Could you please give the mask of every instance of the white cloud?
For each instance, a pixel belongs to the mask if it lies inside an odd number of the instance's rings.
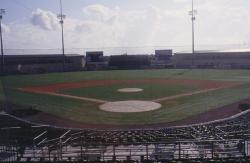
[[[208,1],[204,1],[198,5],[198,13],[197,17],[196,26],[197,40],[203,43],[208,44],[241,44],[247,41],[247,36],[249,36],[250,32],[249,33],[250,21],[249,16],[250,12],[249,12],[247,7],[238,1],[223,0],[219,1],[215,5],[214,1],[210,1],[206,0]]]
[[[179,3],[183,3],[192,2],[189,0],[174,0],[174,2]]]
[[[54,30],[58,29],[59,26],[58,21],[56,14],[55,14],[52,12],[43,10],[39,8],[36,11],[32,12],[32,14],[31,21],[33,25],[38,26],[45,30]]]
[[[86,6],[81,10],[81,16],[76,19],[69,16],[64,20],[65,34],[65,48],[93,48],[125,46],[125,47],[144,46],[165,46],[177,48],[187,45],[185,50],[191,50],[191,21],[188,12],[191,8],[189,0],[175,0],[177,3],[172,6],[164,6],[148,5],[138,9],[124,9],[117,7],[109,7],[101,4],[97,4]],[[249,36],[250,22],[250,13],[246,5],[242,5],[238,1],[224,0],[217,1],[207,0],[200,1],[195,0],[195,8],[199,11],[195,23],[195,34],[196,48],[203,44],[242,44],[240,43],[250,44]],[[26,25],[18,25],[7,27],[11,30],[5,47],[15,47],[38,48],[61,48],[61,39],[60,26],[54,12],[38,9],[32,13],[32,24]]]
[[[79,23],[79,24],[75,26],[75,31],[81,33],[81,32],[85,32],[87,33],[92,32],[98,28],[98,26],[95,22],[89,21],[84,21],[86,22]]]
[[[56,48],[60,47],[60,31],[44,31],[44,29],[35,27],[31,24],[16,24],[11,26],[11,32],[5,34],[4,41],[5,48],[16,49],[23,49],[21,48],[30,49],[43,49]]]
[[[150,5],[145,9],[139,10],[129,10],[125,11],[118,8],[119,7],[109,8],[99,4],[87,6],[82,10],[84,15],[87,15],[88,18],[77,25],[74,29],[81,35],[82,33],[82,38],[87,37],[90,41],[83,45],[89,45],[90,47],[97,46],[124,46],[147,45],[152,45],[155,38],[162,23],[160,22],[164,14],[162,10],[157,7]],[[89,44],[92,43],[92,45]]]
[[[112,23],[112,20],[118,15],[119,9],[118,7],[113,8],[109,8],[103,5],[99,4],[95,4],[87,6],[82,9],[84,15],[88,16],[91,19],[102,21],[106,21],[110,23]]]

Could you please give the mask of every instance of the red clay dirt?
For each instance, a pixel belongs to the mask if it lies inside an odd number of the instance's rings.
[[[220,81],[199,80],[179,79],[144,79],[142,80],[90,80],[75,82],[65,83],[53,84],[41,86],[34,86],[22,88],[24,90],[26,90],[32,92],[56,92],[63,89],[68,89],[81,88],[88,87],[109,85],[123,83],[127,84],[142,83],[156,83],[160,84],[177,85],[193,85],[203,89],[220,88],[233,86],[233,85],[237,84],[236,82]]]
[[[19,90],[34,93],[40,93],[53,95],[60,95],[60,93],[55,93],[63,89],[71,89],[89,87],[100,86],[104,86],[116,84],[121,83],[129,84],[142,83],[151,83],[172,85],[186,85],[195,86],[199,88],[203,91],[210,90],[214,90],[233,86],[239,83],[234,82],[216,81],[201,80],[197,80],[177,79],[145,79],[141,80],[88,80],[84,81],[67,83],[53,84],[41,86],[34,86],[22,88],[17,89]],[[194,95],[192,93],[192,91],[190,95]],[[164,99],[166,97],[162,97],[164,101]],[[177,95],[177,97],[179,96],[181,95]],[[96,99],[92,100],[95,101]]]

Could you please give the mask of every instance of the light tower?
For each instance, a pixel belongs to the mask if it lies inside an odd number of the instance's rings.
[[[58,20],[59,18],[59,22],[61,25],[61,32],[62,44],[62,48],[63,62],[63,71],[65,71],[65,58],[64,43],[64,30],[63,25],[64,21],[63,21],[66,17],[66,15],[62,14],[62,4],[61,0],[60,1],[60,14],[57,15]]]
[[[194,9],[194,5],[193,0],[192,1],[192,9],[193,10],[189,11],[189,15],[191,15],[192,27],[192,52],[193,56],[195,54],[194,43],[195,45],[194,32],[194,22],[196,18],[195,15],[197,14],[197,10]]]
[[[192,9],[193,10],[189,11],[189,15],[191,15],[192,27],[192,57],[191,58],[192,62],[191,65],[193,69],[194,65],[194,60],[195,50],[194,43],[195,45],[194,32],[194,22],[196,18],[195,17],[196,13],[197,15],[197,10],[194,10],[194,5],[193,0],[192,1]]]
[[[5,14],[5,9],[0,9],[0,33],[1,47],[1,75],[4,75],[4,56],[3,47],[2,32],[2,26],[1,21],[3,17],[3,14]]]

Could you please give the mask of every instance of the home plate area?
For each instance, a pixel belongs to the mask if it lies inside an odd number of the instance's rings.
[[[116,90],[119,92],[127,93],[140,92],[144,90],[140,88],[139,88],[124,88]]]
[[[143,112],[150,111],[159,109],[161,106],[161,104],[155,102],[149,101],[148,101],[130,100],[128,101],[124,101],[108,102],[99,106],[100,109],[104,111],[113,112],[122,113],[126,113]]]

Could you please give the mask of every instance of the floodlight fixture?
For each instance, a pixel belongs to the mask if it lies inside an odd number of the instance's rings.
[[[5,74],[4,73],[4,55],[3,46],[2,31],[2,25],[1,21],[3,17],[3,16],[5,13],[5,9],[0,9],[0,34],[1,48],[1,75]]]
[[[2,15],[5,14],[5,9],[0,9],[0,19],[2,19]]]
[[[193,10],[189,11],[189,15],[191,15],[192,27],[192,52],[193,56],[195,54],[194,43],[195,45],[194,31],[194,22],[196,19],[195,15],[197,15],[197,10],[194,9],[194,5],[193,0],[192,1],[192,9]]]
[[[61,25],[61,31],[62,45],[62,49],[63,63],[63,71],[65,71],[65,57],[64,42],[64,30],[63,26],[64,20],[66,17],[67,16],[63,14],[62,9],[62,1],[60,0],[60,14],[57,15],[58,20],[59,18],[59,22]]]

